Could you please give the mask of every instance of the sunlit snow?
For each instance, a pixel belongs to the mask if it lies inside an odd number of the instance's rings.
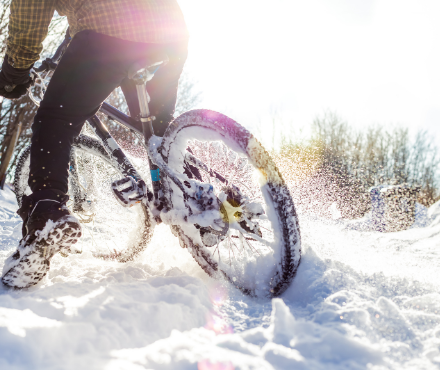
[[[285,294],[271,301],[248,298],[229,285],[208,278],[164,225],[157,227],[152,242],[138,261],[124,264],[95,259],[83,244],[83,254],[64,257],[58,255],[53,258],[48,276],[34,288],[24,291],[12,291],[0,286],[0,369],[196,369],[200,370],[273,369],[438,369],[440,365],[440,299],[438,277],[440,263],[440,202],[425,212],[420,208],[416,225],[410,230],[394,233],[377,233],[337,218],[324,220],[299,214],[303,245],[303,258],[294,282]],[[15,249],[21,233],[21,221],[15,213],[17,208],[12,191],[0,191],[0,268]]]

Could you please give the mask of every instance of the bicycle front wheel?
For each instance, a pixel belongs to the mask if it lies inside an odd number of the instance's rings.
[[[188,151],[199,161],[206,166],[205,170],[199,170],[197,176],[200,181],[211,184],[219,198],[225,199],[222,204],[226,210],[229,229],[226,236],[220,237],[207,235],[200,226],[187,223],[173,226],[173,233],[178,236],[181,246],[187,248],[198,263],[209,275],[215,278],[224,277],[247,295],[272,297],[280,295],[288,288],[300,264],[301,248],[298,219],[290,193],[280,173],[272,159],[262,146],[247,130],[231,119],[219,113],[206,110],[194,110],[177,117],[166,131],[159,151],[171,169],[183,176],[189,177]],[[164,189],[172,209],[185,209],[184,195],[171,180],[164,178]]]
[[[74,248],[71,253],[90,250],[95,257],[123,262],[131,261],[144,251],[153,234],[153,227],[148,209],[142,204],[129,208],[122,207],[117,201],[112,193],[111,183],[115,180],[125,176],[107,153],[100,141],[86,135],[80,135],[75,139],[72,149],[69,176],[69,193],[70,199],[67,205],[70,211],[80,220],[83,230],[83,236]],[[17,201],[20,207],[23,194],[27,195],[31,193],[28,183],[30,158],[30,146],[24,150],[19,159],[15,174],[14,185]]]

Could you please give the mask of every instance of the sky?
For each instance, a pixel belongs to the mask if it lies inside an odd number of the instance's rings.
[[[238,0],[179,0],[187,22],[191,37],[186,69],[204,95],[200,106],[225,113],[249,128],[260,125],[269,126],[273,118],[279,119],[286,130],[298,130],[308,126],[316,116],[321,116],[327,111],[335,112],[352,126],[360,129],[368,125],[405,126],[412,130],[425,129],[440,139],[440,1],[435,0]]]

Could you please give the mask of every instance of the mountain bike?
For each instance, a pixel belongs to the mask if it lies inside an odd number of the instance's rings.
[[[69,175],[69,208],[83,224],[83,240],[71,253],[82,252],[86,243],[88,253],[102,259],[123,262],[132,261],[144,251],[153,234],[156,225],[163,223],[169,226],[173,235],[177,237],[182,248],[186,248],[203,270],[213,278],[224,278],[247,295],[273,297],[279,295],[287,289],[295,275],[301,259],[301,245],[298,219],[290,193],[280,173],[270,155],[248,130],[223,114],[208,110],[191,110],[174,119],[162,137],[155,136],[149,111],[146,84],[166,60],[136,70],[132,77],[135,82],[141,114],[140,119],[136,120],[104,102],[99,112],[134,133],[147,158],[142,160],[126,154],[97,115],[88,120],[82,133],[76,138],[72,148]],[[65,39],[53,57],[44,61],[40,67],[34,69],[35,85],[29,92],[31,99],[38,104],[67,44]],[[14,186],[19,206],[23,195],[30,193],[28,185],[30,152],[30,146],[20,156],[15,174]]]

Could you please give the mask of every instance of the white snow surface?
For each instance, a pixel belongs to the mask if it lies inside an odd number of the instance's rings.
[[[413,229],[389,234],[355,230],[342,219],[326,220],[299,215],[303,244],[302,261],[293,284],[279,299],[257,300],[245,296],[226,283],[212,280],[198,266],[165,225],[157,226],[152,242],[138,261],[124,264],[94,259],[83,244],[83,253],[64,258],[58,255],[53,258],[48,276],[31,290],[14,291],[0,286],[0,369],[174,369],[220,370],[252,369],[438,369],[440,365],[440,300],[438,276],[440,264],[440,201],[424,212],[418,212],[418,219]],[[21,234],[21,221],[15,213],[17,207],[12,191],[0,191],[0,269],[8,256],[15,251]]]

